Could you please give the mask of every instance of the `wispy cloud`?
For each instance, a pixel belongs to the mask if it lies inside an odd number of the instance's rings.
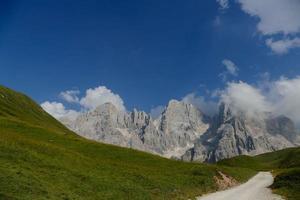
[[[64,100],[70,103],[78,103],[79,101],[79,97],[77,96],[81,93],[80,92],[79,90],[69,90],[61,92],[59,96]]]
[[[219,5],[219,9],[224,10],[228,9],[229,7],[229,0],[216,0]]]
[[[293,39],[287,38],[288,39],[277,40],[275,41],[271,38],[266,40],[266,42],[267,46],[271,48],[273,52],[279,55],[282,55],[288,53],[290,49],[291,49],[295,48],[300,47],[300,38],[297,38],[297,37]]]
[[[227,81],[229,75],[232,76],[236,76],[234,77],[238,76],[238,73],[239,69],[234,62],[228,59],[224,59],[222,62],[222,65],[225,67],[225,71],[219,74],[219,75],[222,79],[223,81]]]

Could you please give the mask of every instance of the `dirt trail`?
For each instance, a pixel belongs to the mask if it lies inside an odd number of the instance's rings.
[[[197,198],[197,200],[283,200],[280,196],[273,194],[271,190],[267,187],[272,184],[274,180],[273,177],[270,172],[261,172],[252,178],[247,182],[243,184],[227,190],[214,193],[200,197]]]

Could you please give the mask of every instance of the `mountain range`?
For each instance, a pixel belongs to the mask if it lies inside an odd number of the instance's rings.
[[[0,200],[17,200],[47,199],[51,200],[64,199],[108,200],[115,199],[148,200],[191,199],[218,189],[218,185],[213,178],[222,172],[241,183],[246,181],[257,172],[251,169],[213,165],[208,165],[200,163],[183,162],[166,158],[148,153],[106,144],[89,140],[79,136],[68,129],[47,113],[36,103],[27,96],[0,85]],[[108,104],[102,107],[114,108]],[[104,112],[112,111],[108,109]]]
[[[232,186],[228,179],[240,184],[248,180],[259,171],[272,171],[275,176],[275,180],[271,187],[274,192],[283,196],[290,200],[300,200],[300,177],[299,162],[300,148],[292,148],[256,156],[240,156],[211,164],[184,162],[130,149],[88,140],[69,130],[46,112],[28,96],[0,85],[0,199],[86,199],[90,200],[99,199],[189,199]],[[113,141],[118,145],[122,141],[122,145],[133,148],[137,148],[132,141],[137,140],[138,144],[142,144],[141,148],[152,148],[151,152],[169,157],[174,155],[172,149],[179,148],[178,157],[183,160],[182,151],[188,161],[197,158],[194,153],[193,158],[185,152],[198,152],[201,145],[212,148],[205,151],[208,155],[218,155],[214,146],[208,142],[221,146],[215,141],[226,141],[214,136],[216,128],[219,135],[224,134],[232,128],[218,128],[221,124],[235,129],[239,127],[238,135],[246,134],[253,122],[246,118],[238,118],[225,106],[220,106],[220,113],[226,113],[226,117],[219,114],[212,118],[208,118],[192,105],[172,100],[158,119],[153,119],[145,113],[136,111],[130,112],[119,111],[111,104],[103,104],[94,111],[82,115],[76,120],[88,121],[87,127],[98,123],[99,134],[98,138],[91,132],[89,137],[99,140],[104,137],[107,143],[116,137],[107,131],[113,131],[118,137]],[[269,139],[273,136],[278,139],[280,135],[290,141],[296,141],[297,134],[291,120],[282,116],[274,117],[268,114],[264,121],[256,119],[268,132],[265,137]],[[120,130],[128,130],[127,144]],[[149,133],[149,125],[153,126],[153,133]],[[208,162],[215,157],[206,156]],[[248,127],[244,131],[241,127]],[[254,140],[254,147],[258,143]],[[159,143],[150,143],[157,140]],[[116,123],[120,128],[115,128]],[[69,127],[73,121],[69,121]]]
[[[63,118],[59,120],[70,129],[83,137],[97,141],[140,150],[160,155],[164,157],[178,159],[186,161],[205,162],[216,162],[223,159],[241,155],[256,155],[286,148],[298,146],[300,142],[299,132],[296,128],[292,120],[285,116],[275,116],[271,113],[259,113],[254,116],[249,116],[244,112],[234,113],[230,107],[224,103],[220,104],[218,113],[212,117],[205,115],[198,107],[181,101],[171,100],[162,112],[158,118],[154,119],[150,115],[143,111],[139,111],[135,109],[131,112],[119,110],[111,103],[106,103],[99,106],[95,109],[79,116],[74,120]]]

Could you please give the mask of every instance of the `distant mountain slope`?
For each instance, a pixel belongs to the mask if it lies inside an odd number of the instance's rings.
[[[213,177],[220,171],[229,175],[240,181],[244,181],[256,172],[252,170],[192,163],[187,163],[171,160],[125,148],[93,142],[80,137],[70,131],[46,113],[35,103],[26,96],[4,87],[0,86],[0,199],[87,199],[188,199],[218,189]]]
[[[140,150],[160,155],[169,158],[181,159],[185,161],[204,162],[216,162],[225,158],[229,158],[240,155],[256,155],[296,146],[300,144],[300,134],[296,129],[292,120],[284,116],[273,116],[272,113],[259,113],[254,116],[249,116],[244,113],[233,113],[231,107],[224,103],[219,106],[219,112],[212,118],[208,117],[195,106],[181,101],[171,100],[157,119],[152,119],[150,115],[142,111],[133,110],[132,112],[128,112],[119,110],[111,103],[106,103],[101,105],[94,110],[81,114],[76,120],[61,119],[62,123],[81,136],[97,141]]]
[[[270,152],[297,146],[299,142],[299,134],[296,129],[293,122],[288,118],[284,116],[273,116],[269,113],[261,113],[255,116],[249,116],[244,113],[233,113],[230,107],[226,104],[222,104],[219,109],[219,113],[212,121],[211,127],[197,140],[193,148],[186,152],[182,157],[183,160],[214,162],[216,162],[225,158],[229,158],[241,155],[258,155],[263,153]]]
[[[193,105],[174,100],[171,100],[158,119],[154,119],[148,114],[142,111],[138,111],[135,109],[131,112],[127,112],[119,110],[111,103],[106,103],[89,112],[81,114],[74,122],[67,119],[61,119],[69,128],[84,137],[98,141],[136,149],[145,151],[164,156],[168,158],[173,157],[180,158],[187,150],[191,148],[196,140],[208,129],[209,125],[203,113]]]
[[[235,167],[239,167],[251,169],[259,171],[273,171],[273,173],[276,177],[274,183],[271,187],[277,193],[284,196],[289,200],[300,200],[300,148],[290,148],[279,151],[268,153],[253,157],[245,156],[240,156],[233,158],[220,161],[217,165]]]

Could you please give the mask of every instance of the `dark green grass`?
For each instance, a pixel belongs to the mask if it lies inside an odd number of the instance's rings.
[[[217,175],[217,171],[222,171],[243,182],[255,174],[255,170],[223,166],[189,163],[166,159],[146,153],[124,148],[93,142],[82,138],[67,129],[53,118],[43,111],[40,107],[27,97],[21,94],[0,86],[0,199],[88,199],[188,199],[217,189],[213,177]]]
[[[275,176],[274,184],[271,187],[275,193],[285,196],[289,200],[300,200],[300,148],[291,148],[275,152],[263,154],[258,156],[253,157],[245,156],[239,156],[231,159],[227,159],[219,162],[218,165],[223,166],[234,166],[238,167],[247,168],[258,171],[272,171]]]
[[[277,193],[286,197],[287,197],[287,199],[295,200],[299,200],[300,198],[300,168],[294,168],[290,169],[281,170],[275,178],[274,184],[272,185],[272,189]]]
[[[134,151],[129,149],[119,148],[112,146],[99,144],[83,140],[72,135],[65,135],[57,134],[47,130],[22,124],[15,126],[16,122],[0,120],[5,123],[5,127],[1,126],[0,153],[1,162],[0,169],[0,193],[2,196],[13,197],[17,199],[137,199],[163,199],[182,198],[200,194],[215,190],[214,184],[211,178],[215,175],[215,168],[210,166],[184,163],[165,159],[147,154]]]

